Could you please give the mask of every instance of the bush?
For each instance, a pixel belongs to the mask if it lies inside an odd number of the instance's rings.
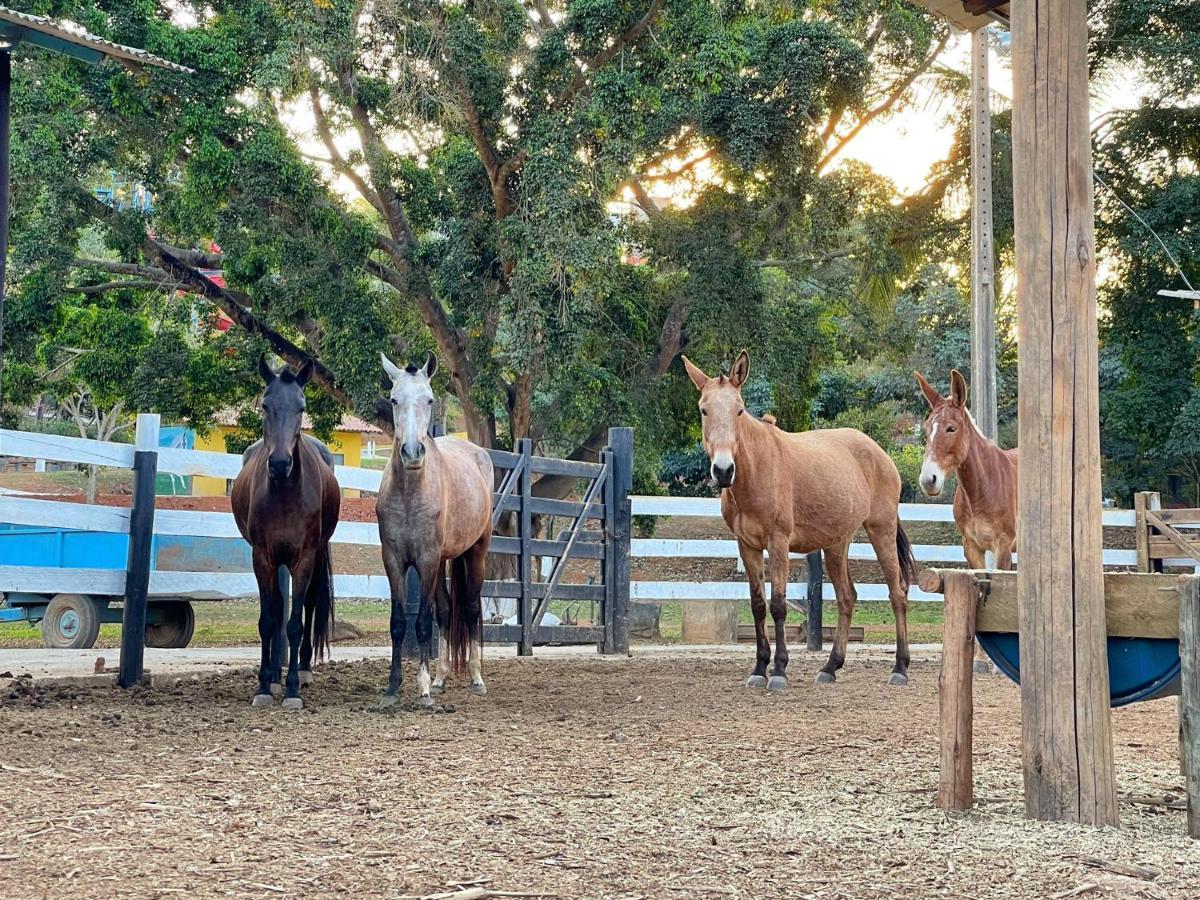
[[[924,448],[918,445],[909,445],[894,449],[889,455],[896,466],[901,478],[901,502],[920,502],[930,500],[919,490],[919,479],[924,457]]]

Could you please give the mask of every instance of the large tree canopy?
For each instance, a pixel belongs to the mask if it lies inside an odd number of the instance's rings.
[[[891,186],[840,156],[868,121],[897,109],[948,38],[945,27],[899,0],[714,4],[705,0],[594,0],[448,3],[417,0],[173,3],[144,0],[66,0],[30,5],[31,11],[73,18],[95,33],[183,62],[199,74],[139,76],[21,50],[16,67],[14,152],[15,206],[10,359],[49,362],[63,310],[116,281],[151,323],[147,334],[180,382],[174,390],[139,390],[138,403],[201,418],[210,399],[254,390],[251,378],[206,383],[196,353],[215,353],[253,372],[248,358],[264,344],[288,360],[317,359],[316,381],[338,402],[370,415],[379,389],[378,350],[409,356],[436,348],[473,440],[490,447],[528,436],[581,456],[598,447],[609,424],[656,421],[681,393],[670,365],[685,345],[712,362],[742,344],[762,349],[760,370],[796,425],[806,421],[818,371],[830,358],[829,302],[888,302],[915,261],[912,248],[931,219],[929,204],[899,202]],[[217,338],[160,313],[180,288],[225,311],[238,330]],[[153,211],[119,210],[96,199],[91,188],[111,170],[147,186],[155,199]],[[687,207],[658,208],[655,187],[686,185],[703,169]],[[611,215],[611,200],[632,196],[645,216]],[[81,236],[98,233],[106,247],[80,260]],[[37,380],[17,364],[5,373],[12,390]],[[647,264],[625,265],[620,250],[636,245]],[[204,266],[223,268],[227,289],[201,275]]]

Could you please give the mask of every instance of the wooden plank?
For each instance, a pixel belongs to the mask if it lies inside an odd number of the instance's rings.
[[[526,504],[531,514],[577,517],[582,512],[584,504],[580,502],[531,497]],[[523,504],[520,496],[507,496],[498,505],[502,510],[516,512],[520,511]],[[591,506],[586,518],[591,519],[603,518],[605,513],[604,506],[601,502]]]
[[[980,589],[972,571],[946,572],[943,586],[945,595],[942,662],[938,680],[940,771],[936,806],[946,810],[969,810],[973,804],[973,666],[975,643],[975,619]]]
[[[74,437],[0,429],[0,456],[15,456],[120,468],[133,468],[134,448],[132,444],[121,444]]]
[[[530,550],[534,556],[559,558],[563,555],[567,545],[567,541],[543,540],[538,539],[530,541]],[[570,552],[572,559],[604,559],[605,550],[603,544],[580,540]],[[521,551],[521,542],[519,537],[493,536],[490,546],[490,552],[506,555],[519,555]]]
[[[1062,0],[1056,3],[1020,3],[1013,10],[1013,184],[1019,348],[1019,445],[1022,452],[1018,510],[1023,752],[1027,816],[1107,827],[1118,823],[1111,731],[1102,556],[1095,251],[1088,79],[1086,0]]]
[[[1198,561],[1196,553],[1200,553],[1200,539],[1181,535],[1182,538],[1191,549],[1185,558],[1182,554],[1182,550],[1179,542],[1166,537],[1152,536],[1148,542],[1148,554],[1152,565],[1157,561],[1163,561],[1174,560],[1182,563],[1194,565]]]
[[[603,465],[598,463],[535,456],[531,458],[532,471],[538,474],[572,476],[592,479],[600,475],[603,471]]]
[[[992,198],[992,150],[989,94],[988,35],[986,28],[972,33],[971,70],[971,236],[972,249],[971,308],[971,406],[976,423],[983,435],[994,440],[997,433],[996,360],[995,352],[996,342],[994,303],[994,261]]]
[[[1180,735],[1181,770],[1185,777],[1185,784],[1188,801],[1187,821],[1188,833],[1193,839],[1200,839],[1200,577],[1191,576],[1182,580],[1179,626],[1181,658]]]
[[[10,496],[4,496],[0,501],[0,521],[11,524],[38,527],[69,528],[90,531],[116,533],[129,533],[130,510],[126,508],[42,500]]]
[[[487,452],[493,463],[493,466],[498,469],[512,469],[521,458],[521,454],[507,451],[492,449],[488,449]]]
[[[604,629],[594,626],[561,626],[540,626],[532,632],[532,643],[544,645],[579,645],[596,644],[603,640]],[[521,636],[521,628],[517,625],[502,625],[484,624],[484,641],[496,643],[519,643]]]
[[[1163,509],[1159,506],[1152,506],[1151,509],[1158,518],[1164,522],[1178,526],[1186,524],[1200,524],[1200,509],[1193,508],[1183,509]]]
[[[1185,555],[1193,558],[1200,562],[1200,553],[1194,545],[1186,538],[1170,526],[1163,522],[1156,511],[1147,510],[1145,514],[1147,525],[1156,529],[1161,537],[1157,537],[1152,534],[1149,541],[1151,548],[1151,559],[1155,558],[1153,550],[1155,546],[1162,546],[1158,543],[1164,539]]]

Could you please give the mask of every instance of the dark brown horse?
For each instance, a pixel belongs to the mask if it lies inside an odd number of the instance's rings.
[[[870,437],[854,429],[815,430],[794,435],[747,414],[740,391],[750,372],[747,352],[742,351],[728,376],[710,377],[684,357],[686,371],[698,390],[704,448],[710,458],[712,476],[721,489],[721,513],[737,539],[749,583],[756,629],[757,663],[746,685],[776,691],[786,688],[786,668],[789,658],[785,640],[786,600],[790,552],[805,553],[821,550],[838,599],[838,627],[830,658],[817,677],[817,682],[833,682],[844,661],[851,620],[857,596],[848,568],[848,548],[858,528],[865,528],[885,577],[896,622],[897,653],[890,684],[906,684],[909,655],[906,618],[908,585],[913,581],[915,562],[897,514],[902,480],[889,456]],[[775,626],[775,662],[769,681],[766,676],[771,650],[765,627],[764,550],[768,552],[772,592],[770,607]]]
[[[931,411],[924,424],[926,436],[926,452],[919,481],[921,489],[929,496],[940,496],[950,475],[957,475],[958,486],[953,499],[954,518],[963,540],[964,552],[971,569],[987,568],[986,552],[993,552],[997,569],[1012,569],[1016,535],[1018,467],[1017,449],[1005,450],[979,432],[967,408],[968,389],[966,379],[956,370],[952,370],[950,396],[942,397],[918,371],[914,374]]]
[[[450,666],[460,670],[465,660],[470,676],[469,692],[482,696],[487,694],[480,668],[482,637],[481,591],[492,529],[493,465],[487,452],[474,444],[452,437],[431,438],[428,433],[434,399],[430,383],[438,365],[431,353],[424,366],[397,367],[381,353],[383,366],[392,383],[390,394],[394,425],[394,445],[391,460],[384,474],[376,504],[384,562],[391,588],[391,620],[392,658],[387,691],[380,704],[385,707],[398,702],[401,677],[401,652],[406,626],[405,614],[409,568],[416,569],[420,603],[416,627],[422,653],[418,678],[418,703],[432,707],[431,692],[442,693]],[[440,643],[436,678],[431,680],[429,670],[432,645],[431,602],[435,600]],[[449,592],[446,587],[446,569],[450,575]]]
[[[290,570],[293,602],[287,627],[288,667],[283,708],[301,710],[300,686],[312,681],[311,665],[314,647],[319,657],[325,656],[334,612],[332,573],[328,544],[339,520],[340,490],[332,466],[332,458],[325,446],[300,432],[305,405],[303,387],[311,375],[311,362],[294,374],[287,367],[277,375],[260,356],[259,371],[267,385],[262,399],[263,439],[248,448],[243,457],[243,467],[232,487],[231,506],[239,531],[252,546],[254,570],[260,593],[259,633],[263,645],[258,690],[251,703],[255,707],[273,704],[273,687],[280,683],[281,629],[285,606],[280,583],[280,568]]]

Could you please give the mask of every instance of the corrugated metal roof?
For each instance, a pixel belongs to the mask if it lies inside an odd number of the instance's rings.
[[[0,40],[7,40],[14,44],[24,42],[69,55],[91,62],[98,62],[102,58],[109,58],[123,65],[150,65],[185,74],[194,74],[194,70],[156,56],[140,49],[117,44],[89,33],[79,25],[20,12],[0,6]]]

